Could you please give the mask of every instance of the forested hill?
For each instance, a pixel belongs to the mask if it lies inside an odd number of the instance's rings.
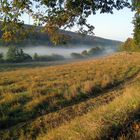
[[[68,39],[69,40],[67,40],[65,45],[70,46],[72,45],[77,46],[81,45],[94,46],[119,46],[122,42],[114,40],[107,39],[99,37],[86,35],[81,35],[81,34],[69,31],[60,30],[60,33],[65,34]],[[51,42],[49,37],[48,34],[40,31],[41,27],[37,27],[33,33],[30,33],[28,39],[25,40],[17,44],[19,44],[24,46],[33,45],[48,45],[50,46],[54,44]],[[31,26],[27,25],[26,24],[27,28],[31,28],[29,27]]]
[[[66,35],[68,38],[68,39],[65,45],[73,45],[77,46],[81,45],[94,46],[119,46],[122,42],[114,40],[107,39],[95,36],[91,36],[87,35],[84,36],[78,33],[73,32],[69,31],[60,30],[61,33]],[[49,37],[48,37],[47,33],[43,33],[38,32],[35,36],[33,34],[31,40],[33,39],[34,41],[32,42],[36,42],[38,44],[37,42],[41,43],[45,44],[44,43],[48,45],[52,45],[52,44]]]
[[[122,42],[114,40],[107,39],[95,36],[91,36],[87,35],[83,36],[80,34],[74,32],[66,31],[60,31],[63,32],[65,34],[70,36],[71,38],[70,42],[68,43],[73,44],[77,44],[77,45],[81,44],[94,46],[92,45],[108,46],[106,45],[113,46],[117,46],[121,44]]]

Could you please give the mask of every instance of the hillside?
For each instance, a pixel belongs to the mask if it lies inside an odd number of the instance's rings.
[[[30,140],[34,139],[45,140],[77,140],[117,139],[121,140],[128,139],[134,139],[139,140],[140,136],[140,122],[139,117],[140,97],[139,93],[140,89],[140,53],[129,53],[121,52],[123,53],[118,53],[111,56],[93,60],[88,60],[81,62],[75,62],[58,66],[42,67],[29,68],[25,67],[19,68],[12,70],[4,71],[0,71],[0,140],[9,140],[13,139]]]
[[[67,44],[62,45],[58,45],[62,47],[63,46],[71,47],[71,45],[73,45],[77,47],[81,45],[92,46],[92,47],[97,46],[119,46],[122,42],[114,40],[107,39],[99,37],[86,35],[84,36],[80,34],[74,32],[68,31],[60,30],[60,33],[64,34],[69,38],[66,43]],[[46,32],[41,32],[42,27],[35,27],[35,28],[34,32],[30,33],[28,37],[28,38],[23,41],[16,43],[16,45],[28,46],[30,45],[34,46],[33,45],[37,46],[38,45],[46,45],[51,46],[55,45],[50,41],[50,38]],[[30,25],[26,25],[26,28],[32,28],[32,26]],[[3,34],[1,33],[0,33],[1,36]],[[2,42],[1,45],[4,45]],[[13,44],[15,45],[15,43],[10,43]]]
[[[72,32],[68,31],[60,31],[64,34],[68,36],[69,36],[69,40],[67,40],[66,44],[63,46],[67,45],[65,46],[69,46],[73,45],[81,47],[80,46],[80,45],[95,46],[118,46],[123,42],[107,39],[105,39],[100,37],[85,35],[87,36],[83,36],[77,33]],[[31,37],[32,43],[33,41],[36,45],[37,44],[41,43],[49,45],[53,45],[53,42],[52,44],[47,34],[45,33],[37,33],[35,36]],[[30,41],[27,42],[30,44]]]
[[[114,40],[102,38],[101,37],[86,35],[87,36],[83,36],[77,33],[68,31],[61,31],[62,33],[70,36],[70,38],[71,38],[69,43],[74,45],[75,44],[80,45],[84,45],[95,46],[93,45],[98,46],[117,46],[121,44],[122,42]]]

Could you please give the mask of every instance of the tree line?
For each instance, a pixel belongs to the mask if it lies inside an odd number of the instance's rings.
[[[9,47],[7,52],[5,56],[3,53],[0,53],[0,62],[3,63],[5,62],[12,63],[28,62],[37,61],[56,61],[62,60],[66,59],[62,56],[57,54],[47,55],[39,55],[36,53],[35,52],[33,56],[32,56],[24,52],[23,49],[16,47],[12,47],[14,46],[10,47]]]

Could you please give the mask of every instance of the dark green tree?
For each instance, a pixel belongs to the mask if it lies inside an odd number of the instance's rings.
[[[23,52],[23,50],[16,47],[9,47],[6,57],[6,60],[9,62],[22,62],[32,60],[32,57],[29,55]]]
[[[34,53],[33,58],[35,60],[37,60],[39,57],[37,53]]]
[[[84,52],[83,50],[81,54],[84,56],[87,56],[88,54],[87,50],[84,50]]]
[[[129,38],[122,44],[121,49],[121,50],[126,51],[138,51],[139,47],[138,49],[138,45],[136,45],[135,40],[131,38]]]
[[[4,61],[3,57],[3,53],[0,53],[0,62],[3,62]]]
[[[134,23],[134,39],[137,45],[140,47],[140,15],[136,14],[135,16]]]
[[[6,60],[9,62],[16,62],[18,58],[17,55],[18,57],[18,49],[15,47],[9,47],[6,57]]]
[[[135,3],[134,4],[136,9],[136,13],[133,21],[134,25],[134,39],[136,44],[140,47],[140,1],[136,0],[134,1]]]

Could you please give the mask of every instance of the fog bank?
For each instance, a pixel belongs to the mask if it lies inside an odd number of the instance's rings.
[[[48,55],[57,54],[65,57],[66,58],[71,58],[71,53],[80,53],[85,50],[87,50],[87,51],[91,49],[92,48],[98,47],[96,46],[86,46],[70,47],[55,47],[41,46],[32,47],[34,46],[28,46],[30,47],[26,47],[22,48],[24,52],[32,56],[36,53],[41,56],[42,55]],[[116,46],[97,46],[101,48],[101,50],[100,54],[98,54],[99,56],[108,55],[114,53],[118,50],[118,47]],[[7,47],[1,47],[0,49],[0,53],[6,54],[6,53],[8,49]]]

